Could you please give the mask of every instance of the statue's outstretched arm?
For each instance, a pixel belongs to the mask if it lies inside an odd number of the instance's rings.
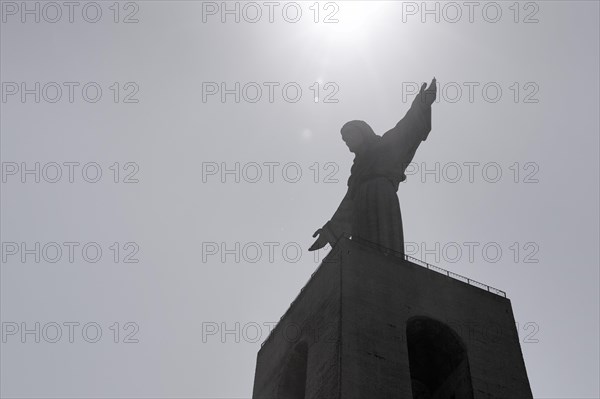
[[[396,126],[387,132],[382,136],[382,140],[390,147],[387,148],[393,148],[400,160],[408,165],[414,156],[416,150],[420,143],[426,139],[431,129],[431,106],[436,97],[436,79],[434,78],[427,89],[424,82],[420,91],[413,101],[410,108],[405,116],[398,122]]]
[[[337,241],[345,234],[351,234],[352,227],[353,207],[353,202],[348,192],[341,202],[338,208],[330,220],[321,228],[316,231],[313,235],[313,237],[319,236],[317,239],[309,249],[309,252],[323,248],[328,243],[333,247]]]

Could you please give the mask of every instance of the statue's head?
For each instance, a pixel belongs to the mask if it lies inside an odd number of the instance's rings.
[[[353,120],[344,124],[341,130],[342,138],[351,152],[356,153],[367,147],[378,137],[366,122],[359,120]]]

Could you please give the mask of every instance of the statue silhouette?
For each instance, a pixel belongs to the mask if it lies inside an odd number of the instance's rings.
[[[348,183],[348,191],[331,219],[313,234],[317,239],[308,250],[312,251],[320,249],[328,243],[332,246],[345,234],[367,240],[404,254],[404,241],[401,215],[397,192],[399,183],[406,179],[404,171],[413,158],[420,143],[426,139],[431,129],[431,106],[436,97],[436,81],[434,77],[428,88],[423,84],[406,115],[390,130],[382,136],[378,136],[366,122],[357,120],[347,122],[341,129],[342,138],[351,152],[356,153]]]

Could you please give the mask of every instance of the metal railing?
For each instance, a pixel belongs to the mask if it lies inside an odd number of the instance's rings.
[[[351,239],[349,235],[344,234],[343,236],[354,242],[375,248],[386,254],[390,254],[431,270],[476,287],[506,298],[506,293],[503,291],[477,281],[428,263],[419,259],[410,256],[398,251],[388,248],[376,243],[357,237]]]

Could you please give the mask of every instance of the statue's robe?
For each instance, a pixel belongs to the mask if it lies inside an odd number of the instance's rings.
[[[404,171],[413,158],[420,143],[426,139],[431,129],[431,107],[423,103],[419,94],[413,102],[405,117],[381,137],[373,134],[366,148],[355,157],[348,183],[348,191],[334,215],[325,226],[337,240],[344,234],[363,239],[404,254],[404,240],[401,214],[397,191],[400,183],[406,179]],[[368,132],[363,132],[363,136],[367,137]]]

